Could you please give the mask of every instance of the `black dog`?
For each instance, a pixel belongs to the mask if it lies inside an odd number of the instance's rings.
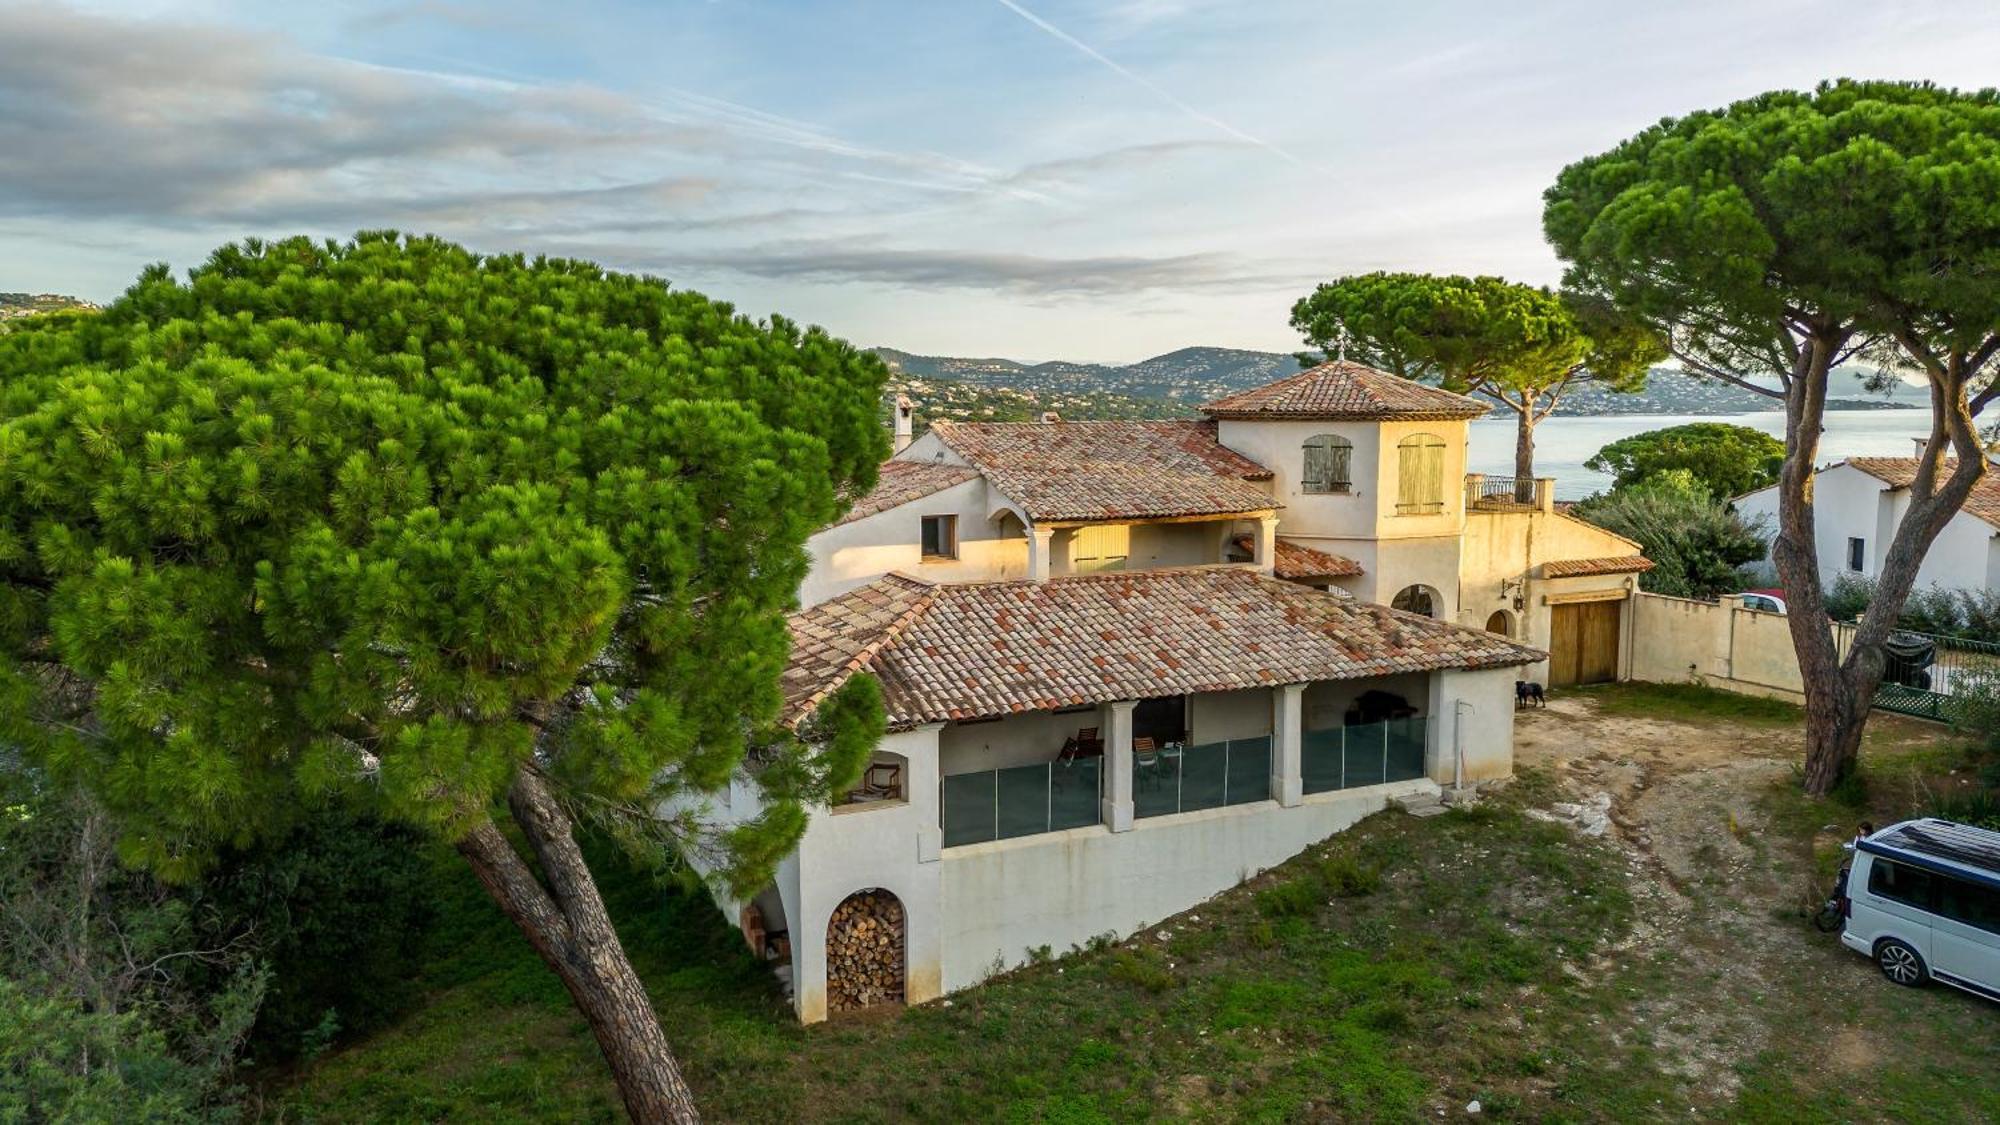
[[[1543,685],[1534,681],[1517,680],[1515,685],[1517,710],[1527,707],[1546,707],[1546,698]]]

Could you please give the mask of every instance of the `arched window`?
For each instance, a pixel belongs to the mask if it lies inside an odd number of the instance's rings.
[[[1398,514],[1427,514],[1442,512],[1444,499],[1444,464],[1445,442],[1439,436],[1419,432],[1403,439],[1398,444]]]
[[[1496,610],[1489,617],[1486,623],[1486,631],[1503,636],[1512,636],[1512,621],[1508,612],[1504,610]]]
[[[1301,477],[1301,490],[1306,493],[1348,493],[1351,486],[1352,443],[1343,436],[1332,434],[1319,434],[1308,439],[1303,446],[1303,465]]]
[[[1435,618],[1438,600],[1432,588],[1418,584],[1403,588],[1392,599],[1390,608]]]

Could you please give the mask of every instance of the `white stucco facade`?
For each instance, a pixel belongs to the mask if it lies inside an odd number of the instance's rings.
[[[1432,669],[1352,679],[1323,679],[1150,699],[1105,699],[1090,668],[1066,698],[1095,702],[1043,710],[925,711],[954,718],[886,735],[876,759],[902,766],[903,797],[815,810],[799,847],[754,901],[766,927],[787,933],[794,1006],[805,1022],[829,1015],[827,928],[843,900],[871,890],[893,895],[904,911],[905,1001],[920,1004],[1019,964],[1044,947],[1060,953],[1106,933],[1120,938],[1197,904],[1382,809],[1391,798],[1511,775],[1515,680],[1539,674],[1535,665],[1463,669],[1463,649],[1422,662],[1377,665]],[[1383,605],[1413,586],[1428,596],[1432,618],[1479,630],[1504,611],[1508,639],[1539,648],[1548,644],[1550,605],[1574,597],[1630,597],[1630,573],[1538,578],[1542,562],[1636,554],[1635,544],[1549,510],[1494,512],[1467,501],[1466,420],[1219,419],[1212,442],[1270,471],[1270,480],[1241,475],[1269,494],[1269,508],[1203,517],[1035,521],[983,473],[822,530],[809,541],[812,566],[799,602],[812,608],[893,572],[940,584],[1046,581],[1097,569],[1148,570],[1208,566],[1242,558],[1239,536],[1256,544],[1249,565],[1270,574],[1276,538],[1359,563],[1361,573],[1333,580],[1347,594]],[[1054,764],[1089,731],[1103,747],[1086,758],[1096,794],[1093,817],[1085,789],[1071,792],[1062,828],[994,839],[947,832],[947,791],[963,796],[973,774],[1047,767],[1048,825],[1056,826]],[[1168,745],[1180,802],[1194,755],[1224,748],[1221,806],[1158,805],[1163,759],[1133,747],[1146,736]],[[1319,434],[1346,441],[1351,463],[1343,491],[1305,491],[1304,446]],[[898,441],[897,460],[974,468],[934,433]],[[956,529],[954,558],[925,558],[921,545],[925,517],[951,517]],[[1434,501],[1402,487],[1406,441],[1431,451],[1411,480],[1436,481]],[[722,817],[751,815],[752,790],[739,784]],[[961,657],[937,674],[954,682],[979,673]],[[1338,780],[1325,773],[1329,745],[1338,747]],[[992,836],[1003,836],[996,774]],[[1248,651],[1267,639],[1262,632],[1223,652]],[[734,921],[746,904],[718,899]],[[1076,628],[1117,630],[1100,617]],[[1403,651],[1402,640],[1369,642]],[[1107,564],[1107,543],[1124,552]]]
[[[1271,736],[1271,797],[1240,804],[1158,816],[1105,816],[1085,827],[948,847],[941,842],[941,777],[1053,760],[1065,733],[1090,724],[1112,732],[1114,707],[1018,715],[988,723],[930,726],[886,736],[879,750],[907,764],[907,800],[817,810],[797,853],[784,862],[774,883],[790,938],[794,1004],[802,1021],[827,1017],[826,928],[836,906],[853,893],[879,888],[894,893],[906,912],[906,1001],[916,1004],[978,983],[995,971],[1022,965],[1041,946],[1062,952],[1105,933],[1121,937],[1195,905],[1380,810],[1392,797],[1510,774],[1514,668],[1458,670],[1192,696],[1187,700],[1192,742]],[[1408,698],[1425,722],[1423,777],[1311,794],[1286,785],[1286,772],[1298,774],[1297,739],[1303,732],[1337,726],[1350,701],[1367,690],[1391,690]],[[741,904],[722,903],[733,918]]]
[[[1816,472],[1813,485],[1815,543],[1821,579],[1829,585],[1842,573],[1871,578],[1878,577],[1892,540],[1909,506],[1908,489],[1893,488],[1882,479],[1851,464],[1839,463]],[[1943,529],[1924,557],[1915,583],[1918,589],[1934,586],[1962,590],[2000,589],[2000,528],[1972,513],[1961,511]],[[1764,517],[1767,535],[1775,535],[1778,524],[1778,489],[1774,486],[1739,497],[1734,506],[1747,517]],[[1859,567],[1851,566],[1854,539],[1860,539]]]

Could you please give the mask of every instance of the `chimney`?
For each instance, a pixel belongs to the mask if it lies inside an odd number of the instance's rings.
[[[1059,413],[1051,410],[1042,412],[1040,419],[1041,424],[1052,424],[1059,423],[1061,420]]]
[[[1914,457],[1920,461],[1923,457],[1929,440],[1925,437],[1913,437],[1912,439],[1914,446]]]
[[[895,404],[894,423],[893,452],[900,453],[911,444],[913,437],[913,421],[914,403],[907,395],[898,394]]]

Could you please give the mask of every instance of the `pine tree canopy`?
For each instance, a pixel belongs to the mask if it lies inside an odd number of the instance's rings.
[[[195,871],[210,847],[283,829],[306,802],[353,798],[452,840],[472,828],[531,762],[579,809],[650,810],[661,797],[712,791],[729,782],[754,746],[766,817],[715,841],[752,880],[797,839],[805,803],[852,782],[880,721],[868,680],[825,712],[848,725],[810,745],[775,728],[788,612],[807,565],[803,541],[872,480],[886,444],[876,414],[883,364],[820,330],[749,319],[702,295],[575,261],[476,255],[444,241],[374,232],[344,244],[297,239],[224,246],[182,282],[157,265],[100,315],[38,321],[0,337],[0,735],[86,782],[120,813],[127,857],[171,874]]]

